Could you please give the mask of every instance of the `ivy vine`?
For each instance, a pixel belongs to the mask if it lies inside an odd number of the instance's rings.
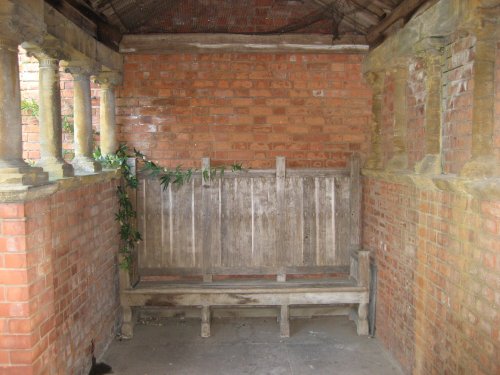
[[[142,165],[141,171],[148,175],[159,179],[160,183],[164,190],[171,184],[178,185],[182,185],[190,181],[195,173],[201,172],[202,177],[205,181],[215,178],[218,174],[221,178],[228,166],[221,166],[213,167],[201,170],[193,168],[183,169],[180,165],[173,169],[160,166],[146,157],[146,155],[134,148],[132,153],[125,144],[121,144],[115,154],[102,155],[100,148],[95,149],[93,157],[98,161],[106,168],[118,169],[123,177],[123,182],[118,186],[117,193],[119,205],[119,209],[115,216],[116,221],[121,225],[119,231],[121,242],[120,251],[121,257],[120,266],[125,269],[129,270],[132,262],[132,255],[136,245],[142,240],[141,235],[135,225],[134,220],[137,216],[128,192],[129,189],[137,189],[138,185],[138,178],[127,161],[131,158],[137,158]],[[232,172],[243,170],[242,164],[236,163],[229,166]]]

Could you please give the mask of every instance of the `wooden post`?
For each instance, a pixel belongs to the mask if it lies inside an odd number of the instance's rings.
[[[362,194],[361,185],[360,168],[361,162],[359,154],[355,153],[351,155],[350,164],[350,234],[350,243],[351,249],[360,249],[361,245],[361,212]]]
[[[287,254],[286,256],[287,249],[285,243],[285,227],[286,223],[285,216],[286,209],[285,194],[286,161],[285,157],[276,157],[276,187],[277,201],[278,215],[277,226],[278,224],[277,233],[278,242],[277,247],[277,282],[286,282],[286,266]]]
[[[122,309],[123,319],[121,329],[121,334],[123,338],[125,338],[129,339],[133,337],[134,319],[134,315],[131,307],[129,306],[123,306],[122,304]]]
[[[290,337],[289,313],[289,305],[281,305],[280,312],[280,336],[283,337]]]
[[[210,307],[208,306],[203,306],[201,312],[201,321],[202,319],[201,326],[201,337],[206,338],[210,337],[211,333],[210,330],[211,318],[211,314]]]

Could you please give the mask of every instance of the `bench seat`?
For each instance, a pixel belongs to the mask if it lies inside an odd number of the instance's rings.
[[[368,335],[367,308],[369,301],[369,285],[365,282],[366,276],[361,279],[350,276],[344,278],[306,279],[292,279],[285,281],[281,281],[257,279],[230,279],[209,282],[197,281],[140,281],[135,287],[122,290],[121,295],[121,303],[124,309],[124,321],[122,327],[122,334],[130,337],[133,333],[132,307],[145,306],[174,307],[201,307],[202,326],[201,333],[202,337],[210,337],[211,307],[254,306],[275,306],[280,309],[279,319],[281,337],[288,337],[290,333],[289,322],[289,308],[294,306],[313,305],[356,305],[351,315],[357,326],[358,335]],[[359,266],[357,252],[353,257],[354,265],[351,273],[358,275]],[[367,254],[365,254],[365,263],[362,268],[366,269]]]

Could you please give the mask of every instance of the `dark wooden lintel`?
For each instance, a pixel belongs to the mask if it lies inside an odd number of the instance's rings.
[[[108,23],[101,17],[90,9],[80,4],[73,0],[45,0],[46,3],[50,5],[59,12],[82,29],[84,31],[105,45],[116,51],[118,51],[122,35],[118,29]]]
[[[388,28],[402,18],[404,20],[410,16],[421,6],[429,0],[403,0],[392,12],[377,25],[376,25],[369,30],[367,36],[367,40],[370,45],[372,45],[379,41],[384,35],[384,33]]]

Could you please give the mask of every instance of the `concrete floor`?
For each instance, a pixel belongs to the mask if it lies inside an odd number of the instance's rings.
[[[354,375],[402,375],[401,371],[397,364],[382,347],[377,339],[356,336],[354,323],[343,316],[307,319],[295,319],[291,321],[291,338],[280,339],[278,326],[275,319],[266,318],[214,319],[212,326],[212,337],[204,340],[199,336],[200,320],[171,318],[151,321],[147,324],[136,324],[134,339],[125,341],[115,340],[101,360],[113,367],[114,374],[127,375],[175,375],[179,374],[192,375],[288,374],[297,375],[317,374]]]

